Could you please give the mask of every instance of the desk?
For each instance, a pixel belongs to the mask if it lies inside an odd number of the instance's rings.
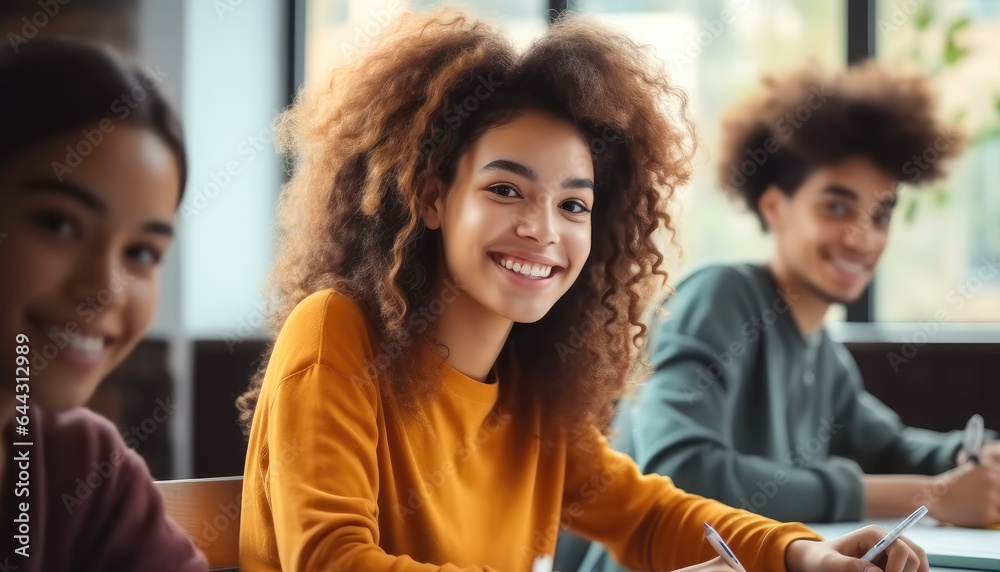
[[[926,517],[908,531],[905,536],[917,543],[927,552],[932,571],[961,570],[1000,571],[1000,530],[969,529],[940,525],[930,517]],[[888,532],[899,523],[899,519],[891,520],[854,523],[812,524],[807,525],[826,538],[835,538],[870,524],[876,524]]]

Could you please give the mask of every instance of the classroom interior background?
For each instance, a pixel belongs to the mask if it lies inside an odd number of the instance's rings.
[[[919,191],[902,187],[887,250],[868,293],[852,307],[834,309],[827,318],[832,336],[850,348],[872,393],[900,413],[904,424],[938,430],[961,428],[971,413],[983,413],[988,427],[1000,428],[1000,408],[979,409],[982,403],[1000,403],[1000,119],[1000,0],[570,0],[471,0],[463,2],[384,0],[4,0],[0,5],[0,30],[5,41],[29,40],[39,35],[70,34],[104,41],[145,63],[166,84],[181,110],[191,162],[188,188],[177,218],[178,236],[164,266],[160,305],[154,327],[124,365],[104,383],[88,406],[114,420],[159,479],[239,475],[247,447],[238,427],[234,402],[258,365],[270,335],[261,293],[274,253],[274,209],[288,166],[273,147],[273,120],[303,84],[326,80],[331,70],[362,50],[401,12],[457,5],[503,26],[522,46],[541,34],[562,9],[592,15],[628,31],[665,61],[671,78],[689,92],[701,142],[694,179],[675,200],[678,246],[667,263],[672,283],[705,264],[765,259],[768,246],[756,218],[717,190],[713,151],[721,111],[755,86],[762,74],[795,66],[809,59],[833,69],[870,56],[893,66],[914,66],[928,74],[939,92],[945,117],[970,136],[970,144],[946,180]],[[756,168],[750,154],[740,168]]]

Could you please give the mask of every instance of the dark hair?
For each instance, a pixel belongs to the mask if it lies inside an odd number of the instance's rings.
[[[810,65],[780,76],[765,76],[758,91],[731,108],[723,119],[718,170],[719,182],[732,195],[741,199],[760,217],[758,201],[769,186],[774,185],[791,196],[815,168],[834,164],[853,155],[866,157],[896,180],[918,184],[939,178],[946,173],[942,163],[958,154],[964,145],[961,135],[935,117],[935,97],[928,80],[919,74],[887,70],[874,61],[866,61],[836,73],[827,73],[820,66]]]
[[[356,301],[369,315],[382,348],[402,348],[394,359],[375,359],[381,388],[407,412],[439,389],[437,380],[414,366],[429,342],[410,331],[411,317],[432,301],[431,283],[437,264],[439,233],[425,228],[419,215],[423,192],[436,180],[451,181],[456,157],[485,130],[510,121],[528,109],[541,109],[572,121],[589,147],[595,178],[592,250],[575,283],[540,321],[514,324],[497,364],[500,377],[521,385],[542,406],[551,422],[570,433],[609,425],[614,399],[620,395],[647,335],[640,316],[659,282],[667,276],[653,235],[661,228],[672,229],[668,208],[674,189],[688,180],[694,144],[693,127],[686,114],[687,94],[667,78],[659,61],[628,37],[587,18],[562,18],[524,52],[514,49],[503,31],[458,12],[445,10],[432,15],[402,15],[372,48],[333,75],[331,81],[313,84],[279,120],[277,142],[295,161],[296,171],[284,190],[279,210],[280,248],[270,281],[272,289],[271,325],[277,330],[299,302],[312,293],[331,287]],[[244,429],[248,432],[265,375],[262,367],[237,403]],[[453,110],[464,104],[464,116]]]
[[[0,166],[21,151],[46,140],[102,119],[125,122],[147,126],[156,132],[173,152],[177,161],[180,178],[180,198],[183,194],[187,173],[187,162],[180,120],[172,105],[158,85],[161,81],[137,67],[129,64],[108,48],[80,40],[54,38],[36,38],[16,48],[8,45],[0,47]]]

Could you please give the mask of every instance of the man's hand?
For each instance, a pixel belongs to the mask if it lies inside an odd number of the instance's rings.
[[[868,526],[836,539],[821,542],[801,540],[795,541],[789,545],[785,555],[786,567],[789,572],[929,572],[929,565],[925,552],[903,536],[894,542],[877,558],[871,563],[859,560],[865,553],[888,533],[877,526]]]
[[[983,446],[978,455],[980,463],[994,465],[1000,468],[1000,441],[988,441]],[[970,460],[964,449],[960,448],[957,453],[955,460],[958,465],[962,465]]]
[[[984,445],[979,454],[979,459],[982,464],[991,465],[1000,469],[1000,441],[990,441]]]
[[[998,454],[995,446],[982,450],[983,463],[979,464],[966,463],[952,470],[935,477],[925,503],[931,516],[940,521],[960,526],[979,527],[1000,523],[1000,462],[994,461],[993,455]]]

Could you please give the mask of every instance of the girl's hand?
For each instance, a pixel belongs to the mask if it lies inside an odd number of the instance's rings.
[[[717,557],[709,561],[696,565],[677,570],[677,572],[735,572],[722,559],[721,557]]]
[[[888,533],[877,526],[868,526],[836,539],[821,542],[800,540],[789,545],[785,555],[786,567],[789,572],[802,572],[806,571],[825,572],[929,572],[929,565],[925,551],[904,536],[895,541],[871,564],[860,559],[866,552]]]

